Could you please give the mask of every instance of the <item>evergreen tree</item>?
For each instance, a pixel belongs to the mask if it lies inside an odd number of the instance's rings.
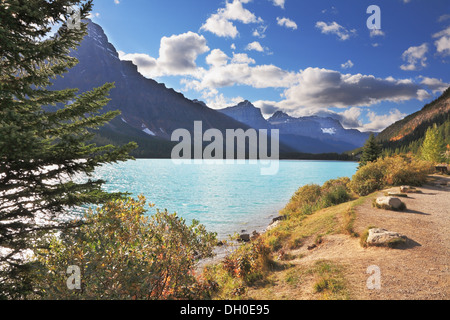
[[[380,144],[378,144],[375,138],[374,134],[371,134],[365,144],[363,148],[362,153],[360,160],[359,168],[360,168],[366,165],[367,163],[375,161],[381,156],[382,152],[382,148]]]
[[[95,168],[104,164],[131,159],[128,152],[137,146],[133,143],[120,147],[107,146],[99,147],[88,142],[93,138],[93,131],[117,116],[118,112],[101,112],[102,107],[108,103],[107,95],[114,84],[106,84],[89,92],[77,95],[77,89],[50,91],[51,79],[61,75],[76,64],[77,60],[69,55],[71,49],[76,49],[86,33],[87,27],[84,22],[92,7],[92,1],[80,0],[60,0],[56,1],[38,0],[1,0],[0,6],[0,299],[23,297],[24,292],[31,289],[31,280],[26,278],[31,264],[24,262],[23,253],[33,248],[37,239],[47,232],[76,226],[62,218],[67,212],[67,208],[89,204],[100,204],[123,195],[105,193],[101,188],[104,181],[90,179]],[[74,176],[85,175],[90,178],[82,182],[74,182]],[[51,29],[59,28],[55,35],[50,36]],[[50,110],[49,106],[57,107]]]
[[[426,132],[425,138],[421,148],[421,155],[423,159],[435,163],[444,162],[444,157],[446,150],[446,146],[442,134],[436,124],[432,125],[434,126],[428,128]]]

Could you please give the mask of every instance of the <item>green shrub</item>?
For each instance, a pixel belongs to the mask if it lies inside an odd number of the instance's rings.
[[[145,215],[145,198],[140,196],[139,200],[132,199],[111,202],[94,212],[90,210],[85,216],[83,225],[78,229],[51,238],[46,241],[46,249],[42,249],[37,252],[37,258],[41,266],[36,285],[40,296],[45,299],[118,299],[122,300],[133,299],[151,300],[160,299],[179,299],[208,298],[211,287],[197,278],[194,272],[198,258],[211,256],[216,241],[215,234],[208,233],[204,226],[194,221],[191,227],[175,214],[170,214],[166,211],[159,212],[150,217]],[[67,278],[66,271],[69,266],[78,266],[81,270],[82,290],[69,290],[66,284]]]
[[[375,162],[372,162],[359,169],[353,177],[350,186],[351,190],[360,196],[364,196],[376,191],[381,190],[388,186],[397,186],[406,185],[419,186],[425,183],[428,175],[433,172],[433,167],[431,163],[413,158],[408,156],[394,156],[381,159]]]
[[[321,186],[314,184],[309,184],[299,188],[285,208],[282,212],[283,215],[292,215],[296,216],[301,215],[309,215],[321,209],[349,201],[351,198],[349,186],[350,182],[350,179],[346,177],[327,181]]]

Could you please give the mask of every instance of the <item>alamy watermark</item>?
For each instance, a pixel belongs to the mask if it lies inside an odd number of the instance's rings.
[[[80,290],[81,288],[81,270],[79,266],[73,265],[67,268],[66,274],[69,275],[66,282],[67,288],[70,290]]]
[[[74,29],[80,29],[81,27],[81,11],[79,8],[73,7],[68,7],[67,10],[67,12],[69,16],[67,19],[66,24],[67,24],[67,28],[71,30]]]
[[[366,273],[370,275],[366,283],[367,289],[372,290],[381,290],[381,268],[375,265],[372,265],[367,268]]]
[[[257,130],[251,128],[245,131],[242,129],[225,129],[225,138],[223,132],[217,129],[209,129],[203,132],[203,125],[202,121],[195,121],[193,135],[186,129],[178,129],[173,132],[171,137],[171,141],[179,143],[172,149],[171,158],[173,162],[178,165],[183,164],[243,164],[260,165],[260,169],[261,175],[274,175],[278,173],[279,167],[279,130],[270,130],[270,134],[267,129]]]
[[[375,5],[370,5],[367,9],[367,14],[371,14],[371,15],[367,20],[367,28],[370,30],[381,30],[381,10],[379,6]]]

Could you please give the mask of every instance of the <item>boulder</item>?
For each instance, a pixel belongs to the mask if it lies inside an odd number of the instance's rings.
[[[266,231],[268,231],[278,226],[281,222],[280,219],[279,221],[273,222],[266,228]]]
[[[397,232],[392,232],[385,229],[377,228],[370,229],[366,242],[370,246],[387,246],[391,247],[397,244],[405,243],[407,237]]]
[[[404,206],[403,202],[399,199],[395,197],[391,197],[387,196],[389,197],[381,197],[376,199],[376,205],[381,208],[388,209],[399,210],[403,208]]]
[[[241,234],[238,239],[239,242],[249,242],[250,240],[250,235],[248,234]]]
[[[250,240],[253,241],[259,238],[260,236],[260,235],[257,231],[253,231],[252,236],[251,234]]]
[[[413,187],[409,186],[401,186],[400,188],[400,192],[403,193],[413,193],[417,191],[417,189]]]

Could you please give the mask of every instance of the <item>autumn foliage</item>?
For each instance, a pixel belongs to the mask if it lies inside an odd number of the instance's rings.
[[[95,211],[89,210],[84,219],[85,224],[79,229],[50,237],[46,242],[48,247],[38,252],[38,261],[40,265],[38,269],[39,292],[35,293],[46,299],[108,299],[132,300],[139,299],[150,300],[173,299],[207,299],[209,284],[200,280],[195,274],[194,269],[199,258],[211,256],[216,234],[206,232],[204,226],[195,221],[189,227],[183,219],[174,214],[159,210],[152,216],[146,215],[145,198],[141,197],[137,200],[114,201]],[[66,269],[73,264],[81,269],[81,290],[68,290]]]

